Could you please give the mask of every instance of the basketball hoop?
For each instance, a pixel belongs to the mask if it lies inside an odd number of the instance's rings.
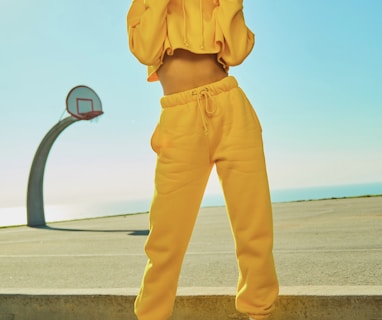
[[[102,108],[102,104],[98,96],[95,91],[90,88],[86,86],[81,85],[73,88],[68,94],[66,101],[66,108],[69,114],[76,118],[80,120],[90,120],[95,118],[103,114]]]

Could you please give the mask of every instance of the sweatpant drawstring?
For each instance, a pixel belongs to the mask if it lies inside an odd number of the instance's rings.
[[[198,106],[200,112],[204,130],[205,135],[209,134],[208,133],[208,123],[206,115],[212,115],[216,110],[216,106],[212,105],[212,107],[209,103],[209,99],[211,98],[211,94],[209,92],[208,88],[205,88],[198,91],[193,91],[191,94],[196,95]],[[203,106],[203,98],[205,102],[205,106]]]

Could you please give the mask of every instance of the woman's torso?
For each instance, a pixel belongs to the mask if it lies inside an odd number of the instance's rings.
[[[227,73],[221,64],[217,60],[216,54],[196,54],[186,50],[181,49],[177,49],[172,56],[166,55],[163,62],[163,63],[157,72],[159,80],[162,86],[164,94],[167,95],[176,93],[215,82],[227,77]]]

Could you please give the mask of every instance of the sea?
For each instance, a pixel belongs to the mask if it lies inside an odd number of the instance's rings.
[[[124,200],[108,202],[104,202],[97,200],[90,203],[79,203],[45,204],[44,209],[46,223],[52,222],[83,219],[148,212],[151,199],[137,199],[133,200]],[[345,185],[310,187],[282,189],[271,189],[271,198],[273,203],[283,202],[304,201],[325,199],[355,197],[371,196],[382,195],[382,182],[377,183],[372,183]],[[0,228],[23,225],[27,225],[27,213],[25,205],[14,207],[0,208]],[[224,206],[224,199],[222,194],[206,194],[203,199],[201,207]]]

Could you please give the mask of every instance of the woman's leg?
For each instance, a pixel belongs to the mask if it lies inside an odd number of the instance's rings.
[[[273,231],[272,212],[267,175],[263,149],[261,127],[254,110],[240,88],[230,90],[229,96],[225,98],[225,125],[220,125],[224,129],[220,134],[221,138],[215,155],[218,174],[222,184],[231,225],[235,240],[239,271],[239,277],[236,302],[237,309],[241,312],[246,313],[257,320],[265,318],[270,314],[278,294],[278,284],[272,252],[273,242]]]
[[[194,101],[189,104],[163,109],[160,121],[152,137],[152,146],[158,155],[155,180],[155,192],[150,212],[150,231],[145,248],[148,258],[141,289],[135,303],[135,311],[139,320],[165,320],[169,318],[172,312],[180,272],[185,252],[189,242],[206,185],[212,166],[209,157],[207,140],[202,128],[199,109]]]

